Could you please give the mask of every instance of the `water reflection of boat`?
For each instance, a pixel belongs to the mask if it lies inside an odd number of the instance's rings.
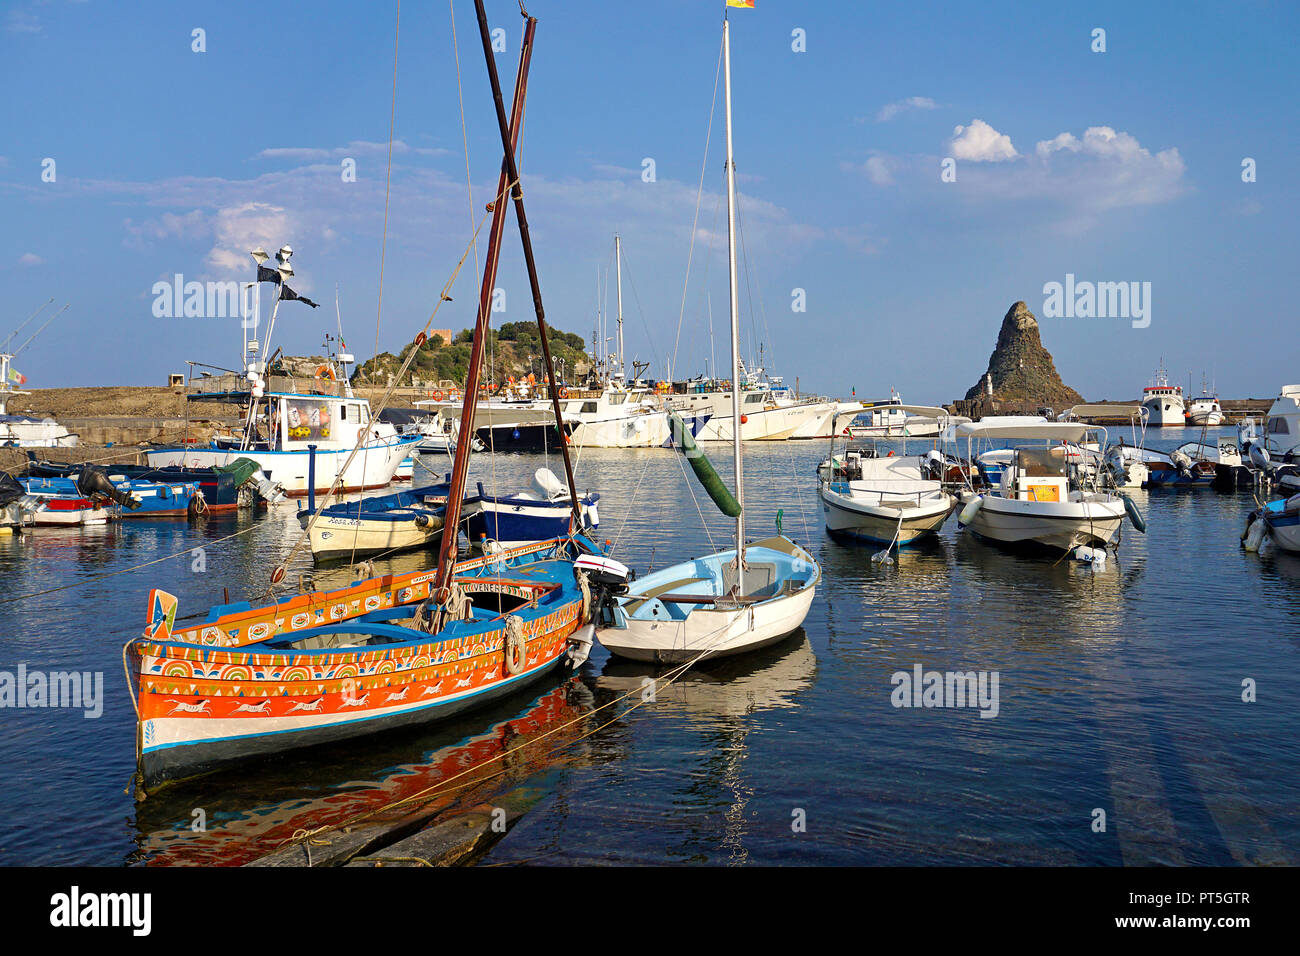
[[[673,672],[654,665],[611,657],[595,683],[600,701],[653,686],[655,701],[652,712],[660,712],[664,706],[697,715],[740,715],[776,708],[797,707],[799,694],[811,686],[816,670],[816,656],[806,635],[801,629],[784,642],[745,656],[724,658],[699,663],[674,680],[667,680]]]
[[[356,748],[326,748],[252,772],[243,771],[168,791],[136,807],[136,848],[129,861],[156,866],[241,865],[277,849],[298,831],[337,825],[445,785],[448,794],[429,798],[471,807],[517,785],[521,775],[533,775],[565,755],[553,756],[552,751],[580,737],[583,725],[575,720],[590,708],[590,694],[572,677],[532,701],[521,711],[503,710],[490,725],[453,724],[431,736],[392,738],[359,752]],[[415,803],[371,819],[396,819],[419,804]],[[196,808],[201,808],[204,828],[195,831]],[[537,739],[538,745],[518,752],[520,744]]]

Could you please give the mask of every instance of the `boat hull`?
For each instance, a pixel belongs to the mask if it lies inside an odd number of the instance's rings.
[[[492,451],[507,452],[535,452],[554,451],[559,449],[559,442],[553,419],[549,422],[526,422],[480,427],[475,432],[476,438]],[[566,421],[564,425],[566,437],[571,441],[575,423]]]
[[[677,593],[682,587],[702,586],[701,595],[722,593],[715,573],[735,558],[735,550],[664,569],[637,582],[648,593],[621,598],[612,625],[597,628],[597,637],[612,654],[633,660],[658,663],[678,663],[731,656],[756,650],[779,642],[802,626],[812,602],[821,572],[810,554],[787,540],[778,538],[746,545],[746,562],[752,573],[769,564],[779,569],[774,583],[781,585],[771,597],[738,607],[670,602],[666,604],[654,593]],[[792,591],[784,587],[787,580],[795,587]]]
[[[507,548],[523,546],[533,542],[567,535],[571,518],[571,508],[567,499],[548,501],[533,498],[489,496],[484,493],[480,484],[480,496],[473,500],[472,511],[467,508],[468,516],[467,531],[470,541],[476,543],[485,537]],[[585,529],[593,531],[600,527],[597,503],[600,495],[592,494],[579,498]]]
[[[138,764],[143,792],[243,760],[440,719],[503,697],[545,676],[567,657],[569,639],[586,624],[586,607],[563,542],[550,542],[533,548],[458,564],[457,582],[469,594],[489,602],[471,621],[455,621],[441,633],[427,634],[400,625],[428,595],[434,572],[366,580],[339,591],[297,596],[262,609],[238,604],[215,609],[209,621],[157,640],[147,636],[132,646],[138,690]],[[508,615],[521,618],[523,645],[512,674],[507,653]],[[380,638],[370,643],[353,643],[362,636]],[[514,610],[497,613],[509,601]]]
[[[740,436],[743,441],[772,441],[789,439],[818,413],[818,405],[779,406],[743,412]],[[721,417],[714,415],[696,436],[698,441],[733,441],[732,416]]]
[[[826,528],[830,534],[856,538],[876,543],[906,545],[937,531],[941,528],[951,511],[953,499],[949,496],[923,496],[917,501],[911,500],[870,504],[855,500],[852,496],[838,493],[827,487],[822,488],[822,500]]]
[[[1078,502],[1036,502],[986,495],[967,528],[981,538],[1005,545],[1039,546],[1051,550],[1068,552],[1081,545],[1106,546],[1115,540],[1126,517],[1123,500]]]
[[[338,477],[343,480],[338,492],[350,492],[382,488],[391,483],[398,469],[421,439],[417,436],[377,440],[364,446],[347,465],[352,448],[319,449],[315,452],[314,481],[316,494],[327,493]],[[309,493],[308,480],[311,469],[311,452],[305,449],[282,451],[190,446],[153,450],[145,453],[149,465],[154,466],[206,469],[228,465],[242,457],[254,460],[269,479],[281,485],[288,495],[301,498]]]

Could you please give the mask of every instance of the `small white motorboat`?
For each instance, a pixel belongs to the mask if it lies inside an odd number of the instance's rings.
[[[957,425],[955,434],[972,442],[977,439],[1000,439],[1018,442],[1042,442],[1039,446],[1017,444],[997,486],[980,494],[971,486],[961,496],[960,525],[980,537],[1003,545],[1031,545],[1069,553],[1079,547],[1106,548],[1116,541],[1126,516],[1142,532],[1146,524],[1128,497],[1102,489],[1099,470],[1086,468],[1076,450],[1093,436],[1099,449],[1105,449],[1105,429],[1081,423],[1048,422],[1015,424],[980,422]]]
[[[844,535],[882,544],[903,546],[939,530],[951,511],[956,499],[943,488],[943,480],[946,464],[942,455],[933,450],[924,456],[881,454],[875,446],[847,446],[842,455],[835,455],[835,442],[832,438],[831,454],[818,468],[819,488],[827,530],[834,535]]]

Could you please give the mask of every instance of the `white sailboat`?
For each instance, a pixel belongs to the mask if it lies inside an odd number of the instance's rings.
[[[735,548],[664,568],[636,581],[637,593],[623,593],[606,605],[596,636],[613,654],[637,660],[660,662],[684,662],[743,653],[776,643],[802,625],[814,596],[821,569],[810,554],[782,534],[748,544],[745,539],[742,436],[733,429],[732,439],[736,494],[732,499],[714,473],[708,490],[725,513],[735,518]],[[728,233],[732,379],[740,383],[739,308],[736,247],[735,170],[733,161],[729,24],[724,16],[723,53],[725,75]],[[695,470],[712,469],[690,442],[683,442]],[[732,420],[741,419],[740,390],[732,390]]]

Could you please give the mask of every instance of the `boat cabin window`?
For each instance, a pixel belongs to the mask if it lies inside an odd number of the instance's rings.
[[[755,404],[763,402],[764,396],[760,393],[746,395],[745,400],[745,404]]]
[[[589,414],[598,412],[598,402],[594,401],[590,401],[582,403],[581,413]]]
[[[1048,448],[1017,448],[1020,474],[1024,477],[1066,477],[1066,446],[1059,445]]]
[[[333,420],[329,403],[305,400],[284,399],[286,435],[289,441],[330,440]]]
[[[1285,418],[1279,417],[1275,417],[1269,420],[1268,432],[1271,434],[1289,434],[1288,426]]]
[[[627,397],[626,393],[614,393],[609,396],[610,405],[619,405],[625,402]]]

